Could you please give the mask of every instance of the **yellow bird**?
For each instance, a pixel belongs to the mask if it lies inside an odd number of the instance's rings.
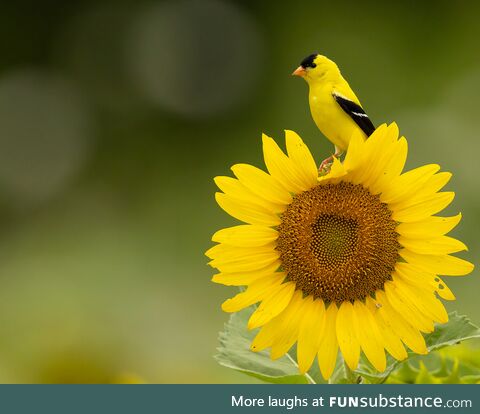
[[[327,163],[331,162],[334,156],[338,157],[347,149],[352,134],[360,129],[366,138],[372,134],[375,128],[368,116],[363,109],[361,103],[344,78],[335,62],[322,55],[316,53],[310,55],[303,59],[299,67],[291,74],[304,78],[309,86],[309,103],[312,116],[318,128],[335,146],[335,154],[323,161],[320,167],[321,170]]]

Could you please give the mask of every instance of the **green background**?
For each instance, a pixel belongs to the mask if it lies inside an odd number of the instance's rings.
[[[289,75],[306,55],[318,50],[336,61],[375,124],[396,121],[409,142],[409,168],[434,162],[455,174],[448,187],[458,193],[448,213],[462,212],[465,218],[453,234],[466,242],[471,251],[461,256],[475,262],[479,251],[476,234],[480,224],[478,182],[478,105],[480,93],[480,55],[478,51],[480,5],[476,2],[268,1],[21,1],[0,3],[0,382],[239,382],[251,380],[216,364],[212,357],[217,345],[217,333],[229,317],[220,310],[220,304],[236,290],[209,282],[214,271],[206,266],[205,250],[211,245],[210,235],[219,228],[235,224],[214,202],[213,176],[230,174],[229,166],[240,161],[262,166],[261,132],[283,142],[283,129],[293,129],[301,135],[320,162],[334,149],[316,129],[309,112],[306,83]],[[480,323],[478,270],[466,278],[445,278],[458,300],[448,305]]]

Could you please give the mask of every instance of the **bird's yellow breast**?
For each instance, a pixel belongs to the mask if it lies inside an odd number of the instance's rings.
[[[320,85],[310,86],[309,97],[310,109],[314,120],[317,126],[324,135],[328,139],[338,148],[344,152],[347,148],[351,137],[354,131],[358,130],[358,126],[343,110],[335,100],[332,94],[336,89],[330,84],[318,84]],[[351,92],[355,100],[358,100],[355,95]]]

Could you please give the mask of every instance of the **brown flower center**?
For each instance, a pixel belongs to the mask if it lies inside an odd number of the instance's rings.
[[[361,185],[342,182],[338,184],[319,185],[295,196],[293,201],[282,215],[282,223],[278,226],[279,234],[277,249],[280,253],[283,269],[291,280],[307,295],[311,294],[328,302],[341,302],[349,300],[362,299],[382,288],[387,280],[391,280],[391,274],[399,257],[398,252],[400,246],[395,228],[397,224],[391,217],[391,212],[386,204],[381,202],[378,196],[373,195]]]

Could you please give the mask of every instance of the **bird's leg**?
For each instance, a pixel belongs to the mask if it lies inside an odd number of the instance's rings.
[[[323,160],[321,164],[320,163],[319,171],[320,173],[324,173],[328,172],[333,162],[333,158],[339,158],[343,153],[342,149],[341,151],[336,145],[335,147],[335,153]]]
[[[335,148],[335,152],[334,157],[336,158],[340,158],[343,154],[343,150],[339,149],[336,145]]]

